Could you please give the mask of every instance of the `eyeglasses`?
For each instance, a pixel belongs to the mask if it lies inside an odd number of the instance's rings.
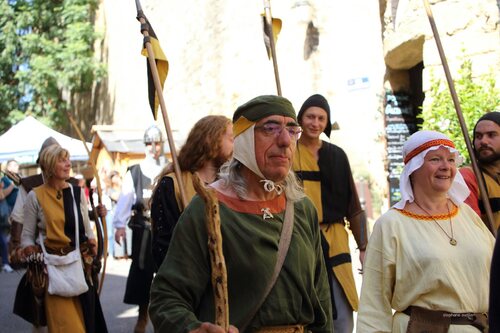
[[[284,126],[280,124],[272,123],[265,123],[265,124],[257,126],[255,126],[255,129],[260,130],[267,136],[278,137],[282,132],[285,129],[291,139],[298,140],[300,137],[302,132],[302,128],[299,126],[290,125],[288,126]]]

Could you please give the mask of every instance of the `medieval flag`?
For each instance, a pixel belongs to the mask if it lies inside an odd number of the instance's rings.
[[[145,29],[147,29],[149,36],[149,41],[152,47],[161,86],[163,92],[164,83],[166,79],[168,72],[168,61],[162,49],[155,33],[151,25],[143,13],[142,17],[146,20]],[[150,106],[155,120],[157,119],[157,113],[158,107],[160,103],[159,98],[156,91],[150,65],[148,59],[147,62],[148,91],[148,97]],[[141,54],[144,56],[148,57],[146,46],[147,39],[145,40]]]
[[[270,58],[271,60],[271,52],[270,37],[271,33],[266,21],[265,13],[262,14],[263,21],[264,41],[269,60]],[[272,18],[272,28],[275,46],[277,41],[278,35],[281,31],[282,23],[281,19],[276,18]]]

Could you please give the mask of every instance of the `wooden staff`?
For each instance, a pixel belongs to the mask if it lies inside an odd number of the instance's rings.
[[[208,248],[210,256],[211,266],[211,279],[214,296],[215,308],[215,323],[223,328],[227,332],[229,328],[229,313],[228,300],[227,277],[227,273],[222,244],[222,237],[220,229],[220,217],[218,200],[214,189],[205,187],[201,182],[197,173],[193,173],[193,185],[196,191],[205,202],[205,210],[207,218],[206,223],[208,238]]]
[[[273,62],[274,72],[277,90],[278,96],[282,96],[281,86],[280,82],[276,52],[274,36],[273,29],[271,9],[270,0],[264,0],[264,6],[267,29],[269,32],[269,40],[272,58]]]
[[[179,189],[184,207],[186,207],[188,203],[183,181],[181,176],[181,172],[177,157],[175,146],[165,103],[156,63],[153,49],[149,40],[149,33],[146,28],[141,30],[144,37],[144,42],[148,55],[148,59],[153,80],[157,96],[158,96],[168,140],[170,151],[171,152],[175,175],[179,186]],[[147,23],[139,0],[135,0],[137,11],[137,17],[142,25]]]
[[[75,130],[78,136],[84,145],[84,146],[89,157],[89,163],[92,169],[92,171],[96,180],[98,199],[98,203],[102,205],[102,189],[99,175],[96,168],[94,163],[91,158],[91,154],[89,150],[86,142],[82,133],[72,115],[67,110],[66,112],[67,116],[72,126]],[[107,261],[108,251],[107,253],[108,245],[108,233],[106,219],[107,218],[103,217],[101,219],[103,234],[103,264],[101,276],[99,283],[98,290],[98,295],[100,295],[102,289],[105,276]],[[97,213],[94,208],[94,217],[97,223],[99,223],[99,218]]]
[[[456,92],[447,61],[437,28],[434,19],[428,0],[423,0],[427,14],[433,33],[441,60],[447,81],[460,125],[466,144],[468,152],[471,158],[472,166],[477,180],[482,201],[485,209],[488,222],[487,226],[496,238],[496,231],[494,227],[494,220],[489,200],[484,182],[476,160],[472,144],[469,137],[467,127],[462,112],[458,96]]]

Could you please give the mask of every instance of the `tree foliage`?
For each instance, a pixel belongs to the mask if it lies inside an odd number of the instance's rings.
[[[93,45],[98,37],[94,29],[94,16],[98,4],[98,0],[0,0],[0,72],[0,133],[27,115],[31,114],[48,125],[58,128],[65,123],[65,113],[70,107],[65,96],[88,91],[92,88],[93,82],[97,81],[105,75],[104,65],[97,62],[93,55]]]
[[[475,123],[484,113],[492,111],[500,111],[500,90],[495,87],[496,82],[493,73],[488,74],[475,79],[473,78],[472,63],[470,60],[464,60],[462,64],[454,83],[459,100],[469,137],[472,141],[472,133]],[[470,159],[457,115],[447,84],[433,75],[431,75],[431,83],[429,91],[426,94],[426,98],[430,98],[430,103],[424,106],[422,114],[420,116],[423,120],[422,129],[434,130],[442,132],[448,136],[453,140],[464,159],[468,163]]]

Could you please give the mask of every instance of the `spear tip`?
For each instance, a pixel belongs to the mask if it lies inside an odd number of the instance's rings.
[[[137,12],[140,13],[138,12],[142,12],[142,7],[140,1],[141,0],[135,0]]]

